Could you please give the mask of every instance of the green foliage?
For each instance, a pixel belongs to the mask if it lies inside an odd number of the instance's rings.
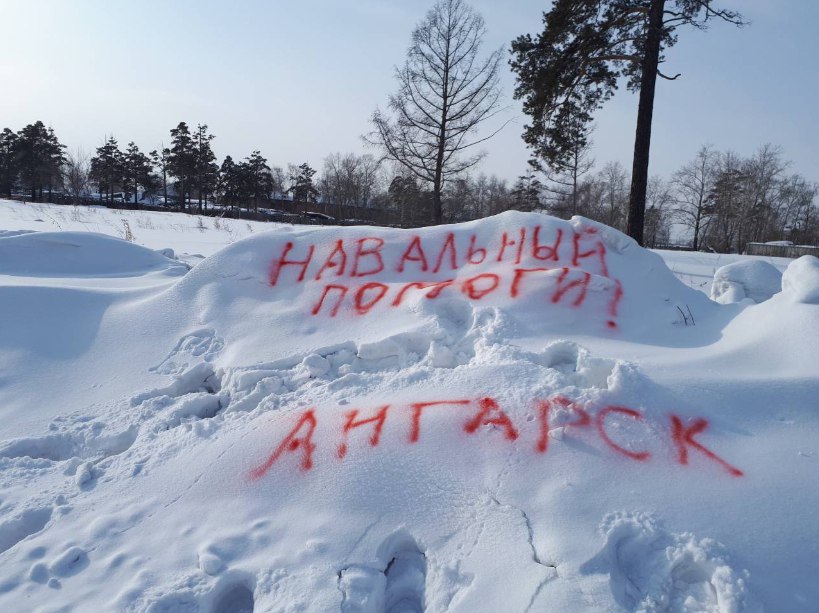
[[[524,127],[523,139],[532,150],[535,160],[542,160],[551,167],[566,163],[573,149],[587,142],[586,130],[595,112],[612,96],[623,80],[630,91],[640,91],[648,27],[649,9],[659,0],[556,0],[543,18],[543,31],[534,37],[527,33],[513,40],[511,67],[517,78],[515,98],[523,100],[523,109],[532,122]],[[719,19],[738,24],[742,23],[738,12],[714,8],[712,0],[661,0],[663,14],[659,62],[665,61],[662,52],[677,42],[677,30],[682,24],[704,29],[710,20]]]
[[[306,162],[291,170],[291,185],[290,190],[293,195],[293,200],[301,202],[316,202],[318,197],[319,193],[313,183],[312,177],[317,172],[310,167],[308,163]]]

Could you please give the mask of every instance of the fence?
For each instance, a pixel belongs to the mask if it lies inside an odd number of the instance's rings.
[[[819,246],[791,245],[785,245],[761,243],[752,242],[747,244],[745,252],[746,255],[753,255],[773,257],[797,258],[806,255],[813,255],[819,257]]]

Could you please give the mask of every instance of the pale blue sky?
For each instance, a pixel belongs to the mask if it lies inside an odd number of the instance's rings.
[[[393,67],[402,63],[412,29],[433,2],[410,0],[322,0],[236,1],[0,0],[0,126],[15,129],[38,119],[53,126],[65,144],[91,151],[106,134],[113,134],[124,144],[131,139],[147,151],[168,140],[168,130],[180,121],[207,123],[217,138],[213,143],[217,156],[245,157],[256,147],[276,166],[306,161],[318,168],[330,152],[363,151],[360,135],[367,130],[370,113],[394,90]],[[716,23],[709,32],[680,31],[680,43],[669,52],[665,72],[684,74],[677,82],[659,82],[655,110],[651,173],[668,175],[706,142],[747,155],[766,141],[782,145],[795,170],[819,181],[819,123],[816,119],[819,84],[818,0],[731,0],[753,23],[742,30]],[[617,159],[630,169],[637,98],[622,90],[598,116],[594,155],[599,165]],[[474,0],[472,4],[484,15],[488,29],[487,48],[508,47],[515,35],[539,32],[545,3],[532,0]],[[528,154],[519,135],[525,119],[512,95],[513,76],[505,66],[502,81],[512,123],[485,146],[488,155],[480,169],[511,180],[524,171]]]

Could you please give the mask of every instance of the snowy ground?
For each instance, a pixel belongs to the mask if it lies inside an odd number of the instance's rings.
[[[660,611],[816,611],[819,549],[819,261],[803,258],[785,272],[782,291],[766,301],[722,305],[708,300],[702,280],[729,259],[702,254],[646,252],[617,232],[581,219],[565,222],[534,214],[510,213],[468,224],[411,231],[370,228],[313,228],[206,219],[201,229],[195,216],[0,203],[0,610],[5,611]],[[122,236],[126,218],[134,244],[103,235]],[[155,252],[173,247],[180,260]]]
[[[266,231],[282,224],[220,218],[165,212],[115,210],[102,207],[79,207],[42,204],[28,204],[0,199],[0,237],[4,230],[59,231],[77,231],[101,233],[122,238],[126,236],[125,222],[127,222],[135,243],[153,249],[173,248],[180,259],[192,265],[222,248],[255,232]],[[783,272],[791,260],[784,258],[656,250],[663,258],[671,271],[684,283],[709,295],[715,270],[730,263],[744,259],[754,259],[769,262]]]

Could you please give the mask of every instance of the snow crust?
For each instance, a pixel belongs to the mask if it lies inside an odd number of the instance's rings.
[[[0,424],[0,610],[147,611],[809,611],[819,598],[814,569],[819,552],[819,449],[819,342],[816,258],[799,258],[782,277],[782,291],[763,302],[720,305],[678,280],[661,259],[616,231],[578,217],[569,221],[512,212],[477,222],[412,231],[371,228],[276,228],[235,242],[189,267],[152,249],[92,234],[46,233],[0,236]]]

